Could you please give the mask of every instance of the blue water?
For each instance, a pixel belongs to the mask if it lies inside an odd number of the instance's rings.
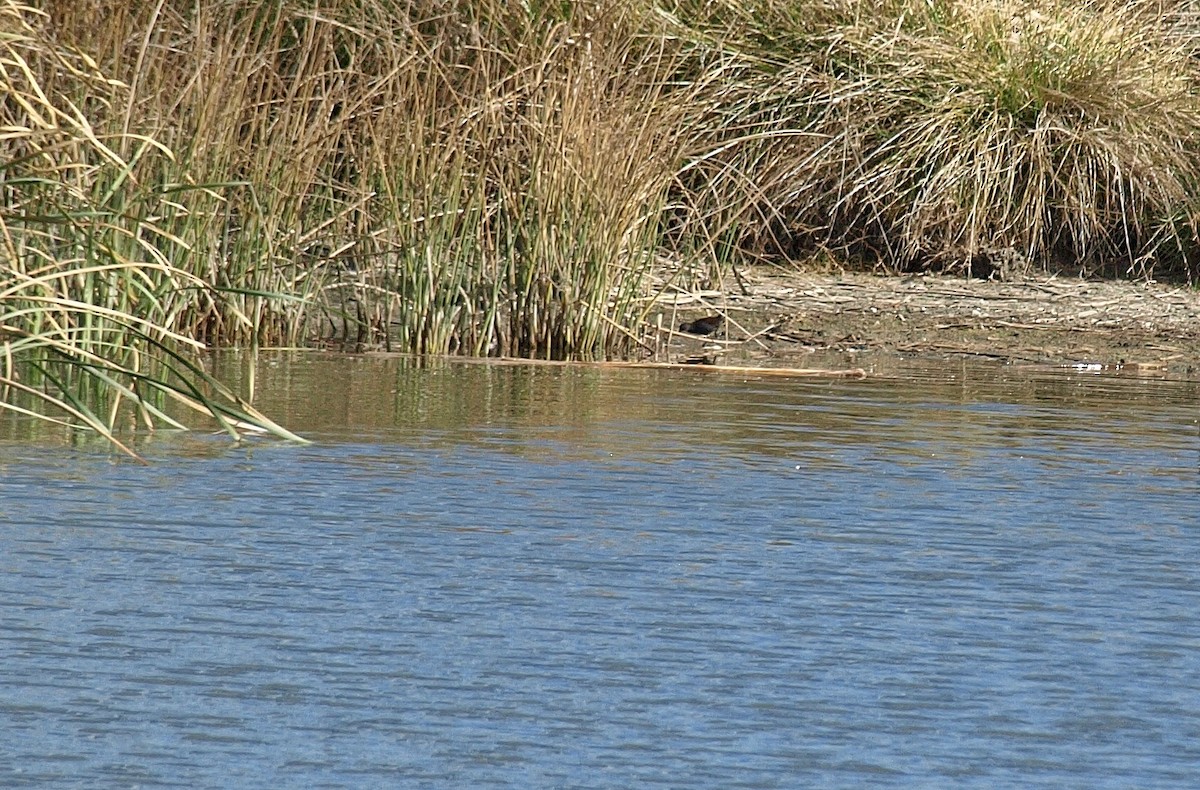
[[[416,787],[729,788],[894,786],[1144,788],[1200,784],[1200,443],[1188,384],[1072,381],[1044,397],[857,383],[750,382],[593,372],[581,383],[601,394],[583,417],[534,420],[520,398],[455,427],[419,419],[321,429],[311,447],[260,441],[233,448],[222,437],[160,437],[143,448],[154,463],[145,468],[87,449],[0,445],[0,787]],[[453,374],[415,372],[403,386],[454,389]]]

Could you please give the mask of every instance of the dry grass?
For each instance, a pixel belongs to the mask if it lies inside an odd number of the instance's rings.
[[[720,205],[742,210],[743,238],[763,246],[763,230],[771,230],[787,252],[819,245],[852,252],[890,268],[961,266],[993,251],[1011,249],[1038,266],[1080,265],[1087,271],[1146,276],[1159,264],[1183,268],[1193,247],[1192,216],[1200,165],[1195,142],[1200,123],[1200,73],[1194,53],[1196,23],[1183,4],[982,0],[935,2],[893,0],[884,4],[758,2],[735,23],[696,12],[680,24],[709,33],[697,45],[706,54],[718,49],[730,79],[713,84],[723,98],[713,101],[735,136],[719,135],[713,145],[727,145],[710,178],[729,194]],[[713,127],[707,115],[698,124]]]
[[[289,0],[271,3],[232,2],[181,7],[122,4],[120,13],[105,15],[78,3],[52,3],[57,30],[72,32],[71,45],[111,56],[106,65],[131,87],[127,95],[105,99],[114,110],[105,120],[161,140],[176,156],[139,170],[139,179],[171,193],[162,221],[187,249],[176,263],[216,288],[180,317],[188,334],[212,343],[291,345],[307,342],[326,324],[316,319],[329,304],[346,308],[330,323],[356,340],[421,353],[501,353],[546,356],[619,354],[629,348],[642,279],[656,248],[656,225],[678,159],[676,105],[664,100],[668,53],[662,43],[638,35],[641,17],[625,3],[588,3],[529,12],[502,2],[324,4]],[[124,56],[130,42],[137,42],[137,58]]]
[[[1196,270],[1194,221],[1200,169],[1200,79],[1196,15],[1187,3],[1039,0],[723,0],[602,0],[562,4],[412,0],[137,3],[126,0],[47,0],[37,10],[0,0],[2,89],[0,155],[3,335],[11,368],[33,359],[34,337],[60,355],[84,354],[62,370],[91,370],[102,359],[135,378],[151,356],[179,372],[182,390],[218,391],[191,371],[191,344],[294,347],[336,332],[344,341],[428,354],[619,357],[638,347],[653,292],[651,270],[670,260],[679,279],[720,281],[732,265],[748,259],[780,261],[829,251],[881,267],[961,269],[1001,252],[1026,264],[1125,275]],[[41,362],[42,392],[77,392],[68,375]]]

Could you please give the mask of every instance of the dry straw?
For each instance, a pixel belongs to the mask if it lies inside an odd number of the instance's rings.
[[[693,35],[714,97],[697,121],[723,150],[707,164],[705,183],[724,196],[719,210],[740,212],[743,239],[786,252],[824,246],[856,254],[887,268],[964,265],[981,254],[1012,249],[1031,265],[1136,276],[1187,268],[1194,253],[1194,204],[1200,165],[1200,79],[1195,52],[1196,19],[1183,2],[1044,2],[891,0],[887,2],[696,4],[689,14],[677,12],[677,26]]]

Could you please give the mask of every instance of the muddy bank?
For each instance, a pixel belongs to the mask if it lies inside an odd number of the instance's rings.
[[[958,355],[1012,363],[1077,364],[1188,375],[1200,375],[1200,292],[1187,286],[1145,282],[1092,281],[1055,277],[1030,278],[1017,282],[997,282],[931,275],[900,277],[848,273],[826,274],[751,271],[725,292],[680,293],[661,306],[664,329],[708,312],[724,311],[730,320],[714,338],[696,338],[675,333],[660,353],[676,358],[709,356],[719,362],[746,358],[779,360],[779,364],[851,364],[858,360],[915,355]]]

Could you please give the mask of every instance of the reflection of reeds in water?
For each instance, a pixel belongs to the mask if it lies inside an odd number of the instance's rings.
[[[1144,382],[1110,378],[1081,387],[1078,373],[1047,368],[1015,374],[1009,368],[982,362],[926,363],[891,376],[808,379],[755,374],[731,375],[688,369],[613,367],[604,365],[500,364],[453,360],[422,360],[400,356],[270,355],[258,362],[265,408],[306,431],[357,437],[372,433],[391,441],[454,446],[465,442],[542,459],[560,452],[610,460],[602,453],[635,451],[658,458],[664,438],[687,448],[695,460],[697,441],[715,453],[761,452],[786,469],[793,463],[780,449],[815,442],[828,446],[859,446],[867,450],[884,435],[909,447],[914,456],[928,460],[933,446],[939,459],[951,457],[971,462],[971,445],[984,434],[995,437],[998,423],[1022,434],[1056,442],[1086,418],[1107,419],[1116,414],[1169,409],[1184,413],[1196,400],[1200,386],[1197,382]],[[1130,430],[1152,436],[1163,433],[1165,424],[1130,425]],[[234,380],[248,371],[222,365],[219,370]],[[826,463],[844,463],[834,455]]]

